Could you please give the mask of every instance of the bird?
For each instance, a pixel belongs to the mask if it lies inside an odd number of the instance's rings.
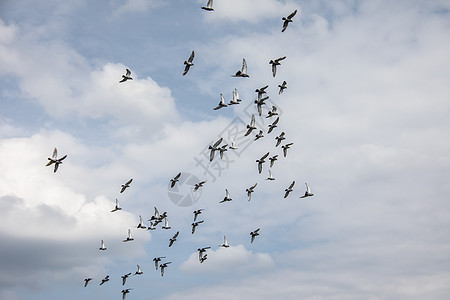
[[[193,212],[194,216],[194,222],[195,222],[199,214],[201,214],[204,209],[199,209],[197,210],[196,210]]]
[[[269,170],[269,177],[265,179],[267,180],[271,180],[270,181],[276,180],[275,179],[272,174],[271,170],[269,168],[268,172]]]
[[[250,231],[251,239],[251,243],[253,243],[253,242],[255,238],[255,237],[259,235],[259,232],[260,228],[259,228],[255,230],[251,232]]]
[[[122,295],[122,300],[125,300],[126,294],[130,293],[130,290],[133,290],[130,288],[126,288],[128,289],[125,289],[121,291]]]
[[[233,77],[249,77],[249,75],[247,73],[247,64],[245,58],[243,58],[242,69],[237,71],[235,75],[230,75]]]
[[[227,150],[228,145],[226,143],[224,146],[223,144],[220,148],[216,149],[219,151],[220,157],[222,160],[223,158],[224,151],[225,153],[228,149]]]
[[[125,285],[127,278],[131,275],[131,271],[130,273],[126,274],[122,276],[121,275],[122,281],[122,285]]]
[[[299,198],[305,198],[310,196],[314,196],[313,192],[312,194],[310,188],[307,183],[305,183],[306,187],[306,190],[304,195]]]
[[[110,211],[112,212],[119,211],[117,210],[121,210],[123,209],[119,206],[119,202],[117,198],[116,197],[115,205],[114,209]]]
[[[109,275],[106,275],[108,276],[104,276],[106,277],[100,281],[102,282],[99,284],[100,286],[107,282],[108,280],[109,282]]]
[[[169,247],[171,247],[175,241],[176,241],[179,234],[179,231],[177,231],[177,232],[173,237],[169,239]]]
[[[265,136],[263,136],[263,131],[261,130],[259,130],[259,132],[255,137],[254,141],[255,141]]]
[[[284,60],[287,57],[285,56],[278,58],[274,60],[270,60],[269,64],[273,65],[272,66],[272,74],[274,78],[276,75],[277,69],[277,65],[281,65],[280,61]]]
[[[293,188],[295,184],[295,182],[294,180],[286,190],[285,188],[285,193],[284,198],[287,198],[288,197],[289,193],[293,191]]]
[[[212,9],[213,4],[213,0],[208,0],[206,7],[200,7],[204,10],[209,11],[214,11],[213,7]]]
[[[233,92],[233,97],[231,101],[230,101],[228,105],[235,105],[240,103],[241,99],[239,99],[239,96],[236,88]]]
[[[127,68],[126,70],[126,74],[124,75],[122,75],[122,79],[118,82],[120,83],[124,82],[128,80],[133,80],[133,78],[131,78],[131,71]]]
[[[224,234],[224,243],[221,245],[218,246],[225,248],[228,248],[229,246],[226,236]]]
[[[49,161],[48,162],[46,165],[46,166],[50,166],[51,164],[55,164],[54,169],[54,174],[58,169],[59,165],[63,163],[61,162],[68,156],[66,155],[58,159],[57,158],[57,148],[55,147],[51,158],[48,158]]]
[[[164,220],[164,226],[160,227],[163,229],[171,229],[171,227],[169,225],[167,217],[165,217]]]
[[[232,201],[232,198],[230,198],[230,195],[228,190],[226,188],[226,195],[223,200],[218,203],[228,202],[226,201]]]
[[[174,178],[170,180],[171,184],[171,188],[173,188],[178,181],[181,175],[181,172],[177,174]]]
[[[258,93],[258,98],[259,100],[262,96],[262,95],[266,93],[266,91],[265,91],[268,87],[268,85],[265,86],[257,89],[256,88],[255,92]]]
[[[268,116],[267,114],[266,118],[270,118],[276,115],[278,115],[277,108],[276,106],[272,106],[272,110],[270,111],[268,111]]]
[[[269,133],[273,131],[273,129],[277,127],[277,123],[279,122],[279,117],[277,117],[275,121],[271,124],[269,124],[268,128],[269,126],[268,133]]]
[[[283,154],[285,158],[287,155],[287,151],[293,143],[289,143],[287,144],[282,146],[283,150]]]
[[[287,82],[285,81],[283,81],[282,84],[278,85],[279,89],[280,87],[279,94],[280,94],[284,93],[283,92],[287,87]]]
[[[203,254],[207,251],[205,250],[212,248],[210,247],[202,247],[204,248],[199,248],[197,249],[199,254],[199,260],[201,261]]]
[[[192,64],[195,54],[194,50],[192,50],[191,54],[187,61],[184,61],[185,68],[182,75],[186,75],[190,68],[190,67],[194,65],[193,62]]]
[[[269,158],[270,164],[270,168],[272,168],[274,164],[274,163],[277,159],[278,155],[275,155]]]
[[[234,140],[232,138],[231,140],[231,146],[229,146],[229,149],[236,150],[238,149]]]
[[[254,184],[254,185],[246,189],[248,200],[249,202],[251,199],[251,195],[254,191],[254,190],[257,185],[257,183]]]
[[[284,135],[285,137],[285,132],[281,132],[281,134],[275,138],[277,140],[276,147],[280,145],[280,143],[285,139]]]
[[[120,193],[123,193],[124,192],[126,188],[128,188],[131,183],[133,179],[130,179],[129,181],[124,184],[121,185],[121,189]]]
[[[163,278],[165,268],[168,267],[166,266],[172,262],[166,262],[160,265],[161,275]]]
[[[252,130],[256,129],[255,124],[255,117],[253,114],[251,118],[250,124],[248,124],[246,128],[247,128],[247,132],[243,135],[245,136],[248,136],[252,131]]]
[[[223,108],[223,107],[227,107],[227,103],[226,105],[225,100],[222,93],[221,95],[220,93],[220,97],[221,99],[217,107],[216,107],[212,110],[217,110]]]
[[[297,10],[295,10],[295,11],[291,13],[291,14],[286,17],[284,17],[281,19],[285,22],[283,22],[282,32],[284,32],[288,26],[289,23],[292,22],[292,18],[294,17],[297,12]]]
[[[204,222],[204,220],[196,222],[195,222],[191,224],[192,228],[192,234],[194,234],[195,230],[196,227],[200,224]]]
[[[93,278],[85,278],[84,281],[84,286],[85,288],[88,284],[92,279]]]
[[[213,145],[209,145],[208,149],[212,150],[210,152],[210,160],[211,162],[214,158],[215,150],[216,152],[219,148],[218,147],[222,141],[223,139],[224,138],[220,138],[220,139],[216,141]]]
[[[126,239],[124,240],[123,241],[123,242],[127,242],[135,240],[134,239],[134,237],[133,239],[131,235],[131,231],[132,230],[128,229],[128,235]]]
[[[256,160],[256,161],[258,164],[258,170],[260,174],[262,171],[262,164],[266,161],[264,160],[268,157],[269,153],[268,151],[267,153],[263,155],[260,159]]]
[[[103,240],[101,240],[101,245],[99,249],[99,250],[103,250],[103,251],[108,249],[105,247],[105,244]]]
[[[155,207],[154,208],[154,214],[148,221],[158,220],[160,217],[158,209]]]
[[[137,270],[134,275],[142,275],[143,273],[142,269],[141,269],[140,265],[137,265]]]
[[[208,180],[203,180],[205,181],[202,181],[198,183],[195,184],[194,187],[193,191],[195,192],[196,191],[201,187],[203,187],[203,186],[207,181]]]
[[[162,259],[167,257],[156,257],[152,260],[155,262],[155,267],[157,271],[158,269],[158,264],[161,260]]]
[[[150,222],[150,226],[147,227],[147,230],[156,230],[155,224],[152,222]]]
[[[204,254],[200,259],[200,263],[203,263],[207,258],[207,254]]]
[[[260,117],[262,114],[262,105],[264,105],[267,103],[263,102],[269,99],[269,97],[267,96],[263,98],[262,97],[257,99],[257,100],[254,101],[255,105],[256,103],[258,113]]]
[[[137,228],[145,229],[148,227],[144,226],[143,219],[140,214],[139,216],[139,221],[140,219],[138,226],[137,224]]]

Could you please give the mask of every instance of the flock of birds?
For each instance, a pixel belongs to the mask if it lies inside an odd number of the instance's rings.
[[[136,228],[152,231],[157,229],[158,224],[161,224],[161,230],[170,230],[171,226],[169,225],[167,212],[159,213],[157,207],[154,207],[154,213],[148,221],[150,226],[144,225],[144,219],[139,214],[139,222]],[[226,144],[222,145],[223,138],[221,138],[207,148],[210,150],[210,161],[214,160],[215,154],[217,151],[222,160],[225,151],[238,149],[236,145],[235,141],[231,140],[231,145]],[[269,156],[271,152],[268,152],[256,160],[258,173],[262,171],[267,158],[269,161],[269,175],[267,179],[270,181],[275,180],[272,173],[271,169],[278,158],[278,155]],[[259,116],[262,116],[263,110],[263,106],[268,98],[266,91],[268,84],[266,86],[256,89],[257,98],[254,102]],[[220,94],[220,101],[217,107],[213,108],[215,110],[221,109],[230,105],[237,105],[242,101],[239,96],[237,89],[233,90],[233,99],[227,104],[222,94]],[[268,112],[266,118],[278,117],[268,126],[267,134],[270,134],[278,125],[280,119],[278,115],[277,106],[273,106]],[[153,259],[156,268],[163,278],[165,270],[172,261],[164,261],[165,256],[158,256]],[[56,172],[67,155],[58,158],[57,148],[55,148],[51,157],[46,165],[47,166],[54,164],[54,172]],[[204,209],[198,209],[193,212],[193,221],[191,225],[191,233],[194,234],[197,227],[205,221],[196,219],[203,213]],[[189,57],[184,63],[184,70],[182,75],[185,76],[194,65],[195,52],[193,50]],[[275,77],[277,73],[277,68],[286,57],[284,56],[268,61],[272,69],[272,76]],[[236,77],[248,77],[246,60],[243,58],[241,69],[231,76]],[[207,247],[197,248],[199,262],[204,263],[208,256],[206,251],[212,247]],[[252,115],[244,136],[249,136],[253,131],[257,129],[255,122],[255,115]],[[289,15],[283,18],[282,33],[286,30],[290,22],[297,12],[297,9]],[[183,174],[180,172],[170,180],[169,185],[171,189],[175,187]],[[286,138],[284,131],[275,137],[276,142],[275,147],[281,145]],[[126,71],[119,83],[123,83],[129,80],[133,80],[130,69],[126,69]],[[177,231],[168,241],[168,247],[172,247],[175,243],[181,231]],[[250,232],[250,243],[253,243],[259,234],[260,227]],[[250,202],[252,194],[257,186],[257,182],[255,184],[246,189],[247,198]],[[290,148],[294,144],[291,142],[280,146],[283,150],[283,156],[286,157]],[[287,198],[294,188],[295,180],[284,190],[284,198]],[[225,197],[219,203],[231,202],[232,200],[229,190],[225,188]],[[203,187],[207,180],[203,180],[195,184],[192,191],[195,192]],[[125,183],[121,185],[120,193],[123,193],[131,184],[133,180],[132,178]],[[209,0],[206,5],[202,9],[208,11],[214,11],[213,6],[213,0]],[[300,198],[314,196],[306,182],[306,191]],[[131,229],[128,229],[127,237],[122,241],[125,243],[134,241],[131,233]],[[114,208],[110,211],[113,213],[122,210],[116,197]],[[133,273],[129,272],[121,276],[122,280],[122,286],[126,285],[128,277]],[[226,248],[230,247],[226,235],[223,235],[223,243],[219,247]],[[279,95],[287,88],[287,82],[283,81],[279,86]],[[132,288],[126,288],[121,291],[123,300],[124,300],[127,294],[131,292]],[[260,130],[254,137],[254,141],[264,137],[264,131]],[[107,251],[105,241],[101,239],[99,251]],[[110,276],[106,275],[99,283],[100,286],[106,283],[110,280]],[[133,274],[138,276],[144,273],[138,263],[136,272]],[[84,288],[94,279],[90,277],[84,279]]]

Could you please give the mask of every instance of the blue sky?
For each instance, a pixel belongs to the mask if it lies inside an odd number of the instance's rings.
[[[126,299],[351,299],[447,299],[449,291],[450,206],[448,202],[450,166],[449,118],[450,36],[449,2],[445,1],[342,1],[215,0],[213,13],[201,10],[207,1],[116,0],[106,1],[0,1],[0,240],[0,299],[121,299],[121,276],[141,266],[145,274],[130,277],[125,287],[133,289]],[[155,209],[168,213],[171,230],[146,231],[136,228],[140,215],[147,221]],[[228,144],[233,137],[238,147],[208,163],[206,147],[221,138]],[[268,181],[268,163],[259,175],[255,161],[268,152],[279,157],[271,169],[276,180]],[[258,128],[264,130],[264,137],[256,142],[242,135],[253,114]],[[259,118],[255,105],[256,89],[267,85],[268,102]],[[55,146],[66,158],[56,173],[45,165]],[[222,93],[228,103],[236,87],[243,102],[214,111]],[[280,122],[271,134],[266,127],[275,119],[265,118],[272,105],[278,106]],[[151,260],[164,255],[171,263],[162,278]],[[284,130],[287,143],[294,143],[285,158],[274,138]],[[192,210],[205,209],[199,217],[205,222],[191,235]],[[241,66],[244,57],[248,64],[249,79],[231,77]],[[196,53],[193,68],[183,77],[184,63],[193,49]],[[281,33],[282,18],[297,9],[297,14],[285,32]],[[286,56],[273,78],[269,60]],[[196,248],[209,247],[207,260],[200,265]],[[169,180],[179,172],[183,174],[174,191],[168,189]],[[127,67],[131,70],[133,80],[118,84]],[[290,197],[283,199],[284,191],[294,179],[296,183]],[[208,180],[200,191],[192,193],[193,182]],[[169,249],[167,240],[180,230],[178,241]],[[307,181],[315,196],[302,199]],[[258,182],[249,203],[245,189]],[[234,200],[219,204],[227,188]],[[262,228],[254,243],[250,244],[250,231]],[[116,197],[124,210],[111,214]],[[280,95],[277,86],[285,79],[289,87]],[[133,177],[133,183],[120,195],[120,186]],[[135,241],[122,243],[130,227]],[[231,248],[218,248],[226,234]],[[85,277],[94,278],[85,289],[82,284]],[[109,250],[98,251],[102,238]],[[98,285],[107,274],[111,282]]]

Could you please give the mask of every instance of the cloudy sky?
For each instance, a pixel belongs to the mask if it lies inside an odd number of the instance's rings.
[[[448,1],[316,0],[215,0],[213,13],[202,10],[207,0],[159,0],[61,1],[1,0],[0,7],[0,299],[120,299],[122,288],[132,288],[126,299],[448,299],[450,276],[450,100],[450,5]],[[136,228],[141,214],[147,226],[155,208],[168,214],[171,229],[148,231]],[[223,137],[222,145],[235,141],[238,149],[230,149],[209,163],[207,146]],[[267,180],[269,167],[267,161],[259,175],[256,160],[268,152],[279,157],[271,169],[275,180]],[[268,98],[260,118],[255,107],[256,89],[267,85]],[[242,103],[213,111],[222,93],[228,103],[235,88],[239,93]],[[56,173],[45,165],[56,146],[59,156],[68,155]],[[266,129],[275,118],[265,118],[272,105],[278,107],[280,121],[271,134]],[[162,278],[151,260],[158,255],[171,262]],[[285,158],[280,147],[275,147],[275,137],[283,132],[287,133],[282,145],[293,143]],[[192,211],[204,208],[195,234],[191,234]],[[249,78],[231,78],[246,58]],[[183,64],[195,49],[194,67],[183,77]],[[206,261],[200,265],[196,248],[211,246]],[[281,18],[296,10],[297,14],[283,34]],[[145,274],[131,277],[123,287],[120,276],[135,272],[138,263]],[[244,138],[245,128],[255,114],[257,130]],[[273,78],[269,60],[285,56]],[[168,189],[169,180],[179,172],[183,174],[174,189]],[[118,83],[126,68],[131,69],[133,80]],[[302,199],[307,181],[315,196]],[[257,182],[250,203],[244,190]],[[119,193],[121,185],[133,177],[133,181],[125,193]],[[180,230],[179,238],[170,249],[167,240]],[[250,243],[250,231],[261,228],[255,243]],[[198,192],[192,192],[193,183],[208,180]],[[294,191],[284,199],[284,190],[295,180]],[[219,204],[227,188],[233,201]],[[117,197],[123,210],[111,214]],[[135,241],[122,243],[130,228]],[[288,88],[280,95],[277,86],[286,80]],[[225,234],[231,247],[219,248]],[[264,130],[264,138],[253,141],[258,130]],[[102,238],[108,250],[98,251]],[[83,284],[86,277],[94,278],[85,289]],[[107,274],[111,281],[98,286]]]

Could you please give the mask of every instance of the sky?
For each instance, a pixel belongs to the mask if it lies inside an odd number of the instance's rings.
[[[215,0],[214,11],[201,10],[207,0],[112,0],[108,1],[0,0],[0,299],[121,299],[123,288],[131,288],[125,299],[361,299],[447,299],[450,292],[450,139],[450,55],[450,2],[442,0],[423,1],[347,0]],[[141,215],[147,227],[155,208],[167,214],[171,229],[144,230],[137,227]],[[235,141],[237,149],[229,149],[209,162],[208,146],[222,138],[221,146]],[[266,86],[268,99],[260,117],[254,104],[256,89]],[[228,104],[235,88],[239,93],[241,103],[214,111],[222,94]],[[59,157],[67,156],[57,171],[45,166],[55,147]],[[270,169],[267,158],[259,174],[256,161],[268,152],[279,157]],[[162,256],[169,263],[163,278],[154,266],[153,257]],[[276,119],[266,117],[273,105],[278,108],[279,123],[270,134],[266,128]],[[286,132],[282,145],[293,143],[285,158],[274,137]],[[248,65],[248,78],[230,77],[240,69],[244,57]],[[204,209],[197,219],[204,220],[192,235],[193,210]],[[274,78],[268,61],[285,56]],[[282,18],[298,10],[285,32],[281,32]],[[190,71],[183,77],[184,63],[194,49],[195,55]],[[123,287],[120,276],[136,271],[139,263],[144,273],[130,276]],[[243,136],[253,114],[257,128],[248,136]],[[208,247],[206,261],[199,263],[197,248]],[[118,83],[127,68],[134,80]],[[170,189],[170,180],[181,171],[180,180]],[[257,183],[250,202],[245,190]],[[284,198],[284,191],[295,180],[292,194]],[[178,230],[178,239],[170,249],[167,243]],[[260,234],[251,244],[250,232],[258,228]],[[228,190],[233,201],[219,204]],[[278,85],[286,80],[288,88],[280,95]],[[123,243],[129,228],[135,241]],[[121,185],[133,178],[129,188],[120,194]],[[307,182],[313,195],[303,199]],[[117,198],[123,210],[112,213]],[[202,188],[193,192],[194,184],[206,180]],[[230,248],[220,248],[226,234]],[[101,279],[109,275],[111,280],[100,287]],[[254,141],[257,131],[262,130],[264,137]],[[266,180],[269,168],[276,180]],[[104,239],[107,251],[97,250]],[[84,288],[85,278],[93,280]]]

